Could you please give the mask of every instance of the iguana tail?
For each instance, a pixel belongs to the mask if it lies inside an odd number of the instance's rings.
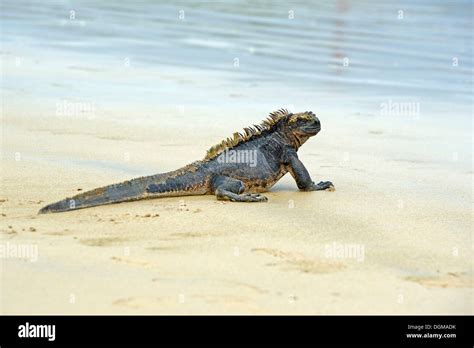
[[[209,193],[209,181],[206,175],[200,171],[198,166],[192,164],[172,172],[133,179],[131,180],[94,189],[60,201],[47,205],[40,210],[39,214],[58,212],[62,212],[96,206],[108,204],[152,198],[177,196],[200,195]]]

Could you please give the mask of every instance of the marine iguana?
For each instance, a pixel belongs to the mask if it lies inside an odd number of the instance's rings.
[[[305,167],[296,154],[298,149],[311,137],[317,134],[321,129],[320,122],[314,113],[308,111],[300,113],[291,113],[284,109],[269,113],[269,117],[260,124],[245,128],[243,133],[235,132],[233,136],[210,148],[203,160],[194,162],[175,171],[138,178],[88,191],[43,207],[38,213],[61,212],[107,204],[163,197],[215,194],[217,199],[238,202],[265,202],[267,198],[259,193],[269,190],[287,171],[293,176],[299,189],[303,191],[334,190],[333,184],[329,181],[314,183]]]

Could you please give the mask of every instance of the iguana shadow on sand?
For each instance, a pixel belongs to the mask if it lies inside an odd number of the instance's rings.
[[[311,112],[291,113],[283,109],[269,114],[271,115],[259,125],[243,129],[246,134],[234,133],[232,137],[209,149],[205,158],[174,171],[135,179],[91,190],[43,207],[38,213],[61,212],[114,203],[164,197],[215,194],[217,199],[238,202],[264,202],[268,199],[259,193],[269,190],[282,176],[289,172],[294,178],[299,189],[303,191],[334,190],[333,184],[328,181],[315,184],[297,154],[298,149],[311,137],[317,134],[321,128],[319,119]]]

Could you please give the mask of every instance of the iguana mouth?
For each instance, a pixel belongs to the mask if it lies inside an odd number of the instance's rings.
[[[305,133],[309,134],[316,135],[321,129],[320,125],[315,125],[313,126],[308,126],[302,127],[302,129]]]

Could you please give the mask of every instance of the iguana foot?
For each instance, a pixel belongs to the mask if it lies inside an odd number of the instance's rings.
[[[335,188],[332,182],[328,181],[324,182],[322,181],[317,184],[314,184],[309,187],[306,191],[318,191],[322,190],[331,191],[335,191]]]
[[[265,196],[258,193],[257,194],[253,194],[247,193],[248,194],[244,194],[238,195],[238,198],[234,200],[234,198],[231,198],[231,201],[242,202],[264,202],[268,201],[268,198]]]
[[[224,176],[217,176],[213,179],[212,186],[218,200],[226,200],[234,202],[267,202],[268,198],[260,194],[243,193],[245,190],[245,185],[242,181],[232,178]]]
[[[216,196],[218,200],[228,200],[234,202],[265,202],[269,199],[265,196],[260,194],[249,194],[251,193],[243,194],[237,194],[223,189],[219,189],[217,190],[216,191]]]

